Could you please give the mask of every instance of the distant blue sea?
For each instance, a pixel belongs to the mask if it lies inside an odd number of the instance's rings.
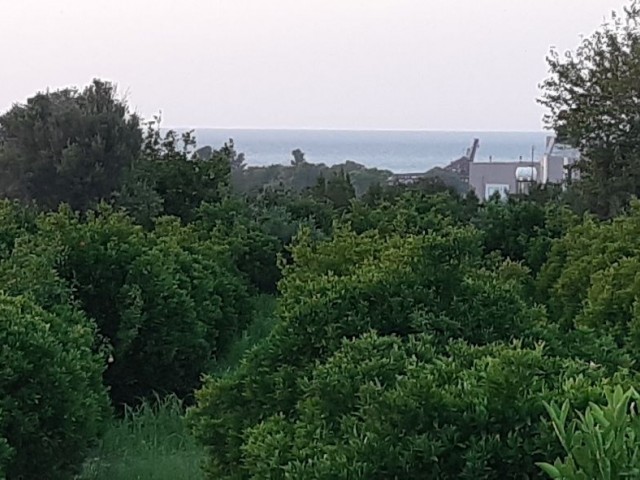
[[[475,161],[488,161],[490,157],[495,161],[515,161],[522,157],[530,160],[533,145],[536,160],[543,154],[546,134],[542,132],[475,132],[395,131],[299,130],[202,129],[195,129],[198,146],[208,145],[217,148],[230,138],[234,140],[237,151],[245,153],[247,164],[258,166],[274,164],[288,164],[291,159],[291,151],[298,148],[305,152],[306,161],[330,165],[350,160],[372,167],[390,170],[397,173],[422,172],[436,166],[444,166],[463,155],[476,137],[480,139],[480,147]]]

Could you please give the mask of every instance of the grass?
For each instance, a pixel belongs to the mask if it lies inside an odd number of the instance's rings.
[[[127,409],[123,419],[115,420],[103,437],[93,457],[88,460],[78,480],[196,480],[204,478],[201,471],[201,465],[204,458],[204,451],[191,436],[183,416],[184,410],[182,403],[176,397],[169,397],[154,404],[147,402],[134,409]]]
[[[124,418],[114,420],[102,438],[92,457],[85,464],[82,472],[76,480],[200,480],[204,478],[201,468],[205,455],[204,450],[191,435],[184,419],[184,407],[181,401],[173,396],[154,402],[145,402],[136,408],[126,408]],[[232,345],[219,362],[213,374],[222,375],[234,370],[239,364],[245,353],[268,335],[275,321],[273,314],[276,302],[273,296],[264,295],[256,298],[254,302],[254,320]]]
[[[225,353],[219,361],[213,373],[219,375],[229,372],[235,369],[240,363],[245,354],[260,341],[268,336],[272,329],[275,322],[274,312],[276,303],[275,297],[268,295],[262,295],[255,298],[253,307],[254,313],[252,322],[249,326],[230,347]]]

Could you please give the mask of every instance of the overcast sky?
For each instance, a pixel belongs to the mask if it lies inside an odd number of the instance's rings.
[[[621,9],[625,0],[153,0],[0,0],[0,112],[42,89],[87,84],[94,76],[115,81],[137,112],[147,117],[162,109],[164,126],[290,128],[478,130],[540,130],[543,109],[535,103],[539,84],[547,70],[544,58],[552,44],[563,50],[577,46],[580,34],[589,34],[602,23],[612,9]]]

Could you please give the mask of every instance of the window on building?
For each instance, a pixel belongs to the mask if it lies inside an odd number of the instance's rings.
[[[485,189],[485,199],[487,200],[493,196],[497,191],[502,199],[506,199],[509,192],[509,184],[486,184]]]

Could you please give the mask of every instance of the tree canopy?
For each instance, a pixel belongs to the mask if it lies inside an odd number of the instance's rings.
[[[585,38],[575,51],[569,51],[563,56],[553,49],[548,60],[551,75],[542,83],[543,93],[541,103],[549,109],[545,119],[548,127],[556,131],[559,139],[579,148],[582,156],[579,166],[581,181],[577,186],[587,207],[599,215],[604,217],[615,215],[632,197],[640,195],[640,85],[637,80],[640,75],[640,30],[637,25],[640,18],[640,3],[633,1],[626,7],[622,16],[613,15],[611,20],[589,37]]]
[[[120,186],[123,174],[139,154],[142,141],[139,118],[130,111],[126,101],[118,97],[115,86],[108,82],[94,80],[92,84],[82,90],[73,88],[39,93],[28,99],[25,104],[17,104],[0,117],[0,169],[2,176],[0,191],[4,196],[29,201],[36,201],[42,208],[55,209],[62,202],[67,203],[75,209],[84,210],[102,200],[108,199]]]

